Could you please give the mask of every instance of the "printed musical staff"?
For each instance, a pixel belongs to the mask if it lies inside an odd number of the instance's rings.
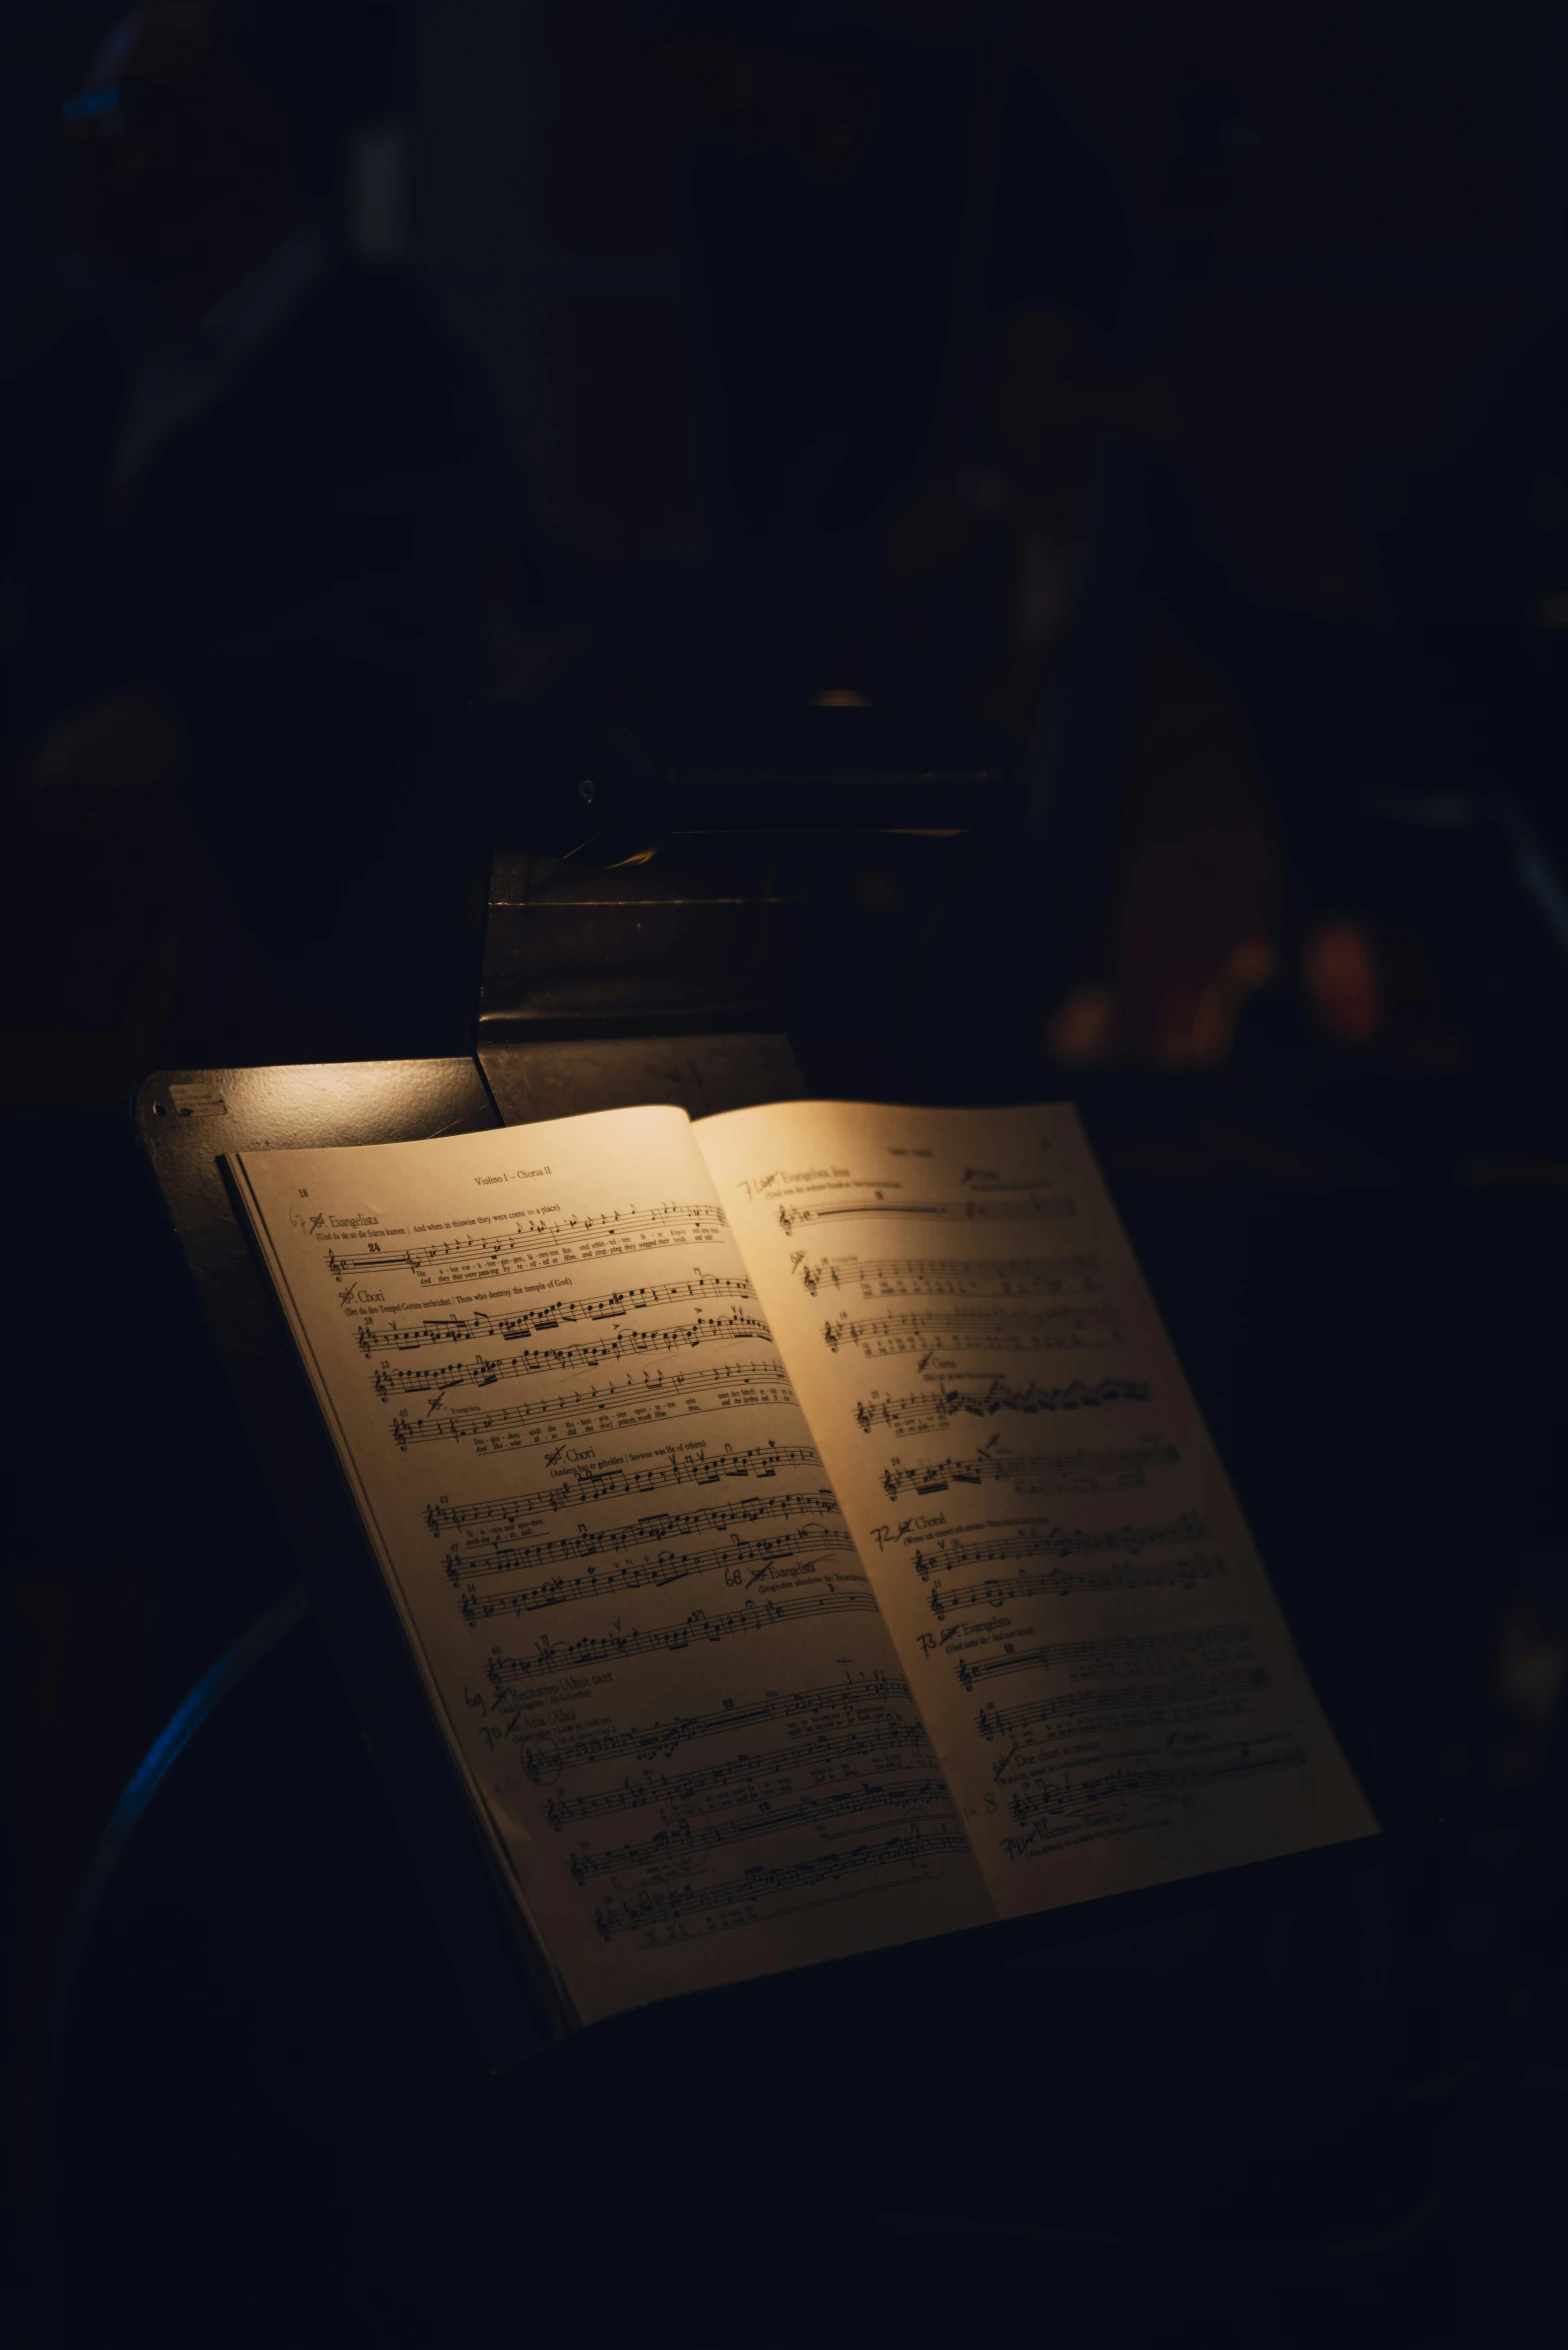
[[[923,1580],[936,1573],[980,1565],[1048,1557],[1063,1559],[1075,1556],[1175,1547],[1184,1542],[1206,1539],[1209,1529],[1199,1512],[1188,1511],[1167,1522],[1102,1529],[1069,1528],[1048,1520],[1012,1520],[979,1537],[944,1537],[929,1548],[916,1548],[909,1564]]]
[[[1023,1197],[923,1201],[875,1196],[816,1206],[779,1206],[778,1221],[786,1235],[803,1226],[824,1229],[863,1218],[905,1219],[916,1225],[1055,1220],[1071,1217],[1077,1211],[1071,1196],[1034,1190]]]
[[[929,1776],[906,1782],[866,1782],[828,1794],[809,1794],[757,1813],[718,1820],[685,1820],[645,1838],[597,1851],[580,1851],[569,1856],[568,1867],[578,1884],[641,1869],[693,1866],[713,1851],[777,1833],[812,1828],[825,1833],[840,1829],[843,1822],[864,1819],[879,1812],[913,1812],[945,1819],[952,1815],[952,1799],[942,1778]]]
[[[400,1412],[389,1425],[393,1440],[402,1450],[419,1443],[473,1440],[477,1449],[490,1451],[541,1443],[556,1435],[565,1438],[610,1431],[697,1411],[795,1402],[794,1394],[776,1359],[759,1364],[729,1364],[688,1371],[649,1371],[605,1384],[489,1409],[475,1405],[418,1420]]]
[[[462,1384],[482,1388],[504,1381],[548,1375],[565,1375],[593,1369],[605,1362],[650,1354],[676,1353],[706,1345],[742,1342],[748,1338],[771,1344],[771,1331],[758,1314],[738,1308],[712,1321],[701,1319],[668,1328],[628,1328],[606,1338],[552,1349],[521,1349],[510,1357],[474,1357],[437,1366],[380,1366],[373,1376],[374,1391],[384,1402],[397,1395],[446,1392]]]
[[[457,1347],[465,1342],[513,1344],[559,1328],[615,1320],[656,1307],[725,1298],[749,1301],[754,1294],[748,1278],[698,1274],[690,1280],[652,1284],[580,1298],[559,1297],[552,1303],[509,1314],[492,1314],[482,1310],[422,1317],[418,1322],[362,1323],[355,1336],[366,1354],[408,1352],[439,1345]]]
[[[741,1701],[728,1701],[719,1708],[633,1726],[594,1729],[525,1748],[522,1760],[525,1772],[536,1784],[555,1785],[563,1774],[610,1761],[669,1759],[681,1746],[763,1727],[805,1721],[817,1732],[834,1724],[864,1723],[868,1715],[877,1722],[889,1719],[888,1708],[911,1704],[908,1682],[897,1676],[875,1673]]]
[[[977,1610],[995,1610],[1018,1600],[1041,1598],[1061,1599],[1088,1593],[1170,1588],[1186,1592],[1227,1572],[1225,1560],[1216,1554],[1188,1553],[1169,1561],[1140,1565],[1127,1563],[1084,1568],[1053,1567],[1041,1573],[991,1579],[962,1586],[931,1589],[930,1605],[939,1622]]]
[[[1182,1755],[1144,1751],[1130,1758],[1101,1758],[1022,1787],[1009,1798],[1009,1813],[1021,1829],[1033,1822],[1051,1823],[1111,1804],[1125,1817],[1129,1796],[1156,1804],[1185,1798],[1200,1789],[1305,1766],[1306,1755],[1290,1730],[1283,1730],[1246,1740],[1222,1741]],[[1030,1837],[1010,1840],[1016,1858],[1041,1847],[1038,1827]]]
[[[957,1487],[996,1481],[1010,1482],[1020,1494],[1142,1488],[1151,1469],[1175,1464],[1180,1459],[1176,1446],[1151,1439],[1130,1448],[1084,1448],[1071,1453],[1007,1454],[983,1446],[977,1453],[930,1464],[905,1465],[895,1458],[884,1473],[883,1486],[891,1500],[897,1501],[905,1492],[925,1496]]]
[[[857,1893],[878,1889],[868,1882],[874,1871],[895,1872],[879,1880],[887,1888],[935,1873],[947,1859],[965,1856],[969,1847],[957,1823],[897,1834],[878,1844],[864,1844],[777,1867],[758,1866],[727,1882],[651,1886],[628,1898],[602,1905],[594,1913],[594,1925],[606,1942],[625,1932],[654,1935],[691,1916],[703,1916],[710,1931],[731,1930],[763,1918],[778,1918],[828,1889],[850,1885]]]
[[[1076,1380],[1060,1386],[1042,1386],[1032,1381],[1021,1387],[1003,1378],[995,1378],[982,1390],[951,1388],[874,1401],[862,1399],[855,1406],[855,1420],[866,1435],[886,1429],[901,1436],[939,1432],[959,1418],[992,1418],[1004,1412],[1026,1416],[1105,1408],[1118,1403],[1148,1401],[1150,1390],[1145,1380],[1115,1377],[1087,1384]]]
[[[838,1518],[838,1501],[829,1487],[813,1491],[787,1492],[677,1512],[653,1513],[597,1532],[580,1525],[576,1533],[542,1542],[500,1547],[477,1554],[454,1546],[446,1558],[446,1574],[454,1584],[494,1576],[533,1571],[659,1542],[668,1546],[696,1536],[793,1517]]]
[[[913,1310],[865,1318],[845,1315],[823,1325],[823,1336],[830,1350],[858,1346],[867,1359],[917,1353],[934,1354],[964,1351],[1030,1353],[1115,1344],[1122,1336],[1109,1307],[1057,1306],[1009,1313],[996,1308]]]
[[[774,1600],[749,1601],[742,1607],[714,1615],[698,1609],[679,1622],[632,1632],[589,1636],[570,1643],[542,1642],[534,1655],[494,1657],[486,1667],[496,1692],[518,1683],[595,1664],[620,1664],[639,1656],[677,1653],[701,1641],[715,1642],[766,1630],[785,1623],[817,1622],[837,1615],[875,1613],[876,1604],[867,1587]]]
[[[1066,1669],[1070,1678],[1117,1676],[1130,1677],[1182,1667],[1185,1662],[1201,1663],[1205,1670],[1252,1660],[1253,1652],[1249,1627],[1243,1623],[1171,1629],[1144,1636],[1114,1636],[1091,1640],[1049,1643],[1027,1650],[1007,1650],[981,1659],[957,1658],[953,1668],[966,1690],[984,1681],[1023,1671]]]
[[[432,1534],[463,1530],[469,1542],[506,1541],[505,1530],[523,1520],[612,1499],[643,1495],[688,1485],[707,1486],[724,1480],[761,1481],[795,1468],[821,1472],[822,1462],[815,1446],[781,1445],[775,1440],[762,1445],[710,1453],[704,1448],[677,1454],[672,1446],[668,1457],[636,1469],[617,1463],[579,1468],[558,1483],[532,1492],[453,1503],[444,1499],[427,1506],[424,1519]],[[503,1529],[485,1535],[479,1528]]]
[[[809,1295],[858,1289],[865,1300],[895,1296],[975,1298],[1011,1298],[1095,1293],[1103,1287],[1096,1257],[1086,1254],[1011,1259],[987,1264],[960,1258],[901,1258],[869,1259],[851,1255],[810,1261],[805,1252],[796,1251],[791,1264]]]
[[[1011,1707],[982,1706],[976,1721],[981,1735],[989,1740],[1051,1724],[1056,1735],[1082,1735],[1093,1729],[1131,1725],[1142,1718],[1152,1724],[1199,1718],[1216,1702],[1223,1711],[1243,1711],[1247,1696],[1268,1685],[1269,1677],[1263,1668],[1237,1668],[1209,1675],[1197,1674],[1177,1682],[1147,1686],[1129,1684],[1090,1688],[1027,1700]]]
[[[866,1727],[754,1752],[743,1752],[726,1760],[676,1773],[663,1771],[570,1796],[551,1796],[545,1809],[550,1824],[555,1830],[657,1806],[692,1803],[736,1791],[746,1800],[775,1792],[794,1794],[799,1784],[823,1784],[872,1769],[923,1768],[935,1763],[928,1738],[920,1722],[890,1714]]]
[[[586,1261],[601,1261],[654,1248],[711,1244],[727,1226],[722,1208],[704,1203],[665,1203],[550,1220],[544,1217],[522,1220],[507,1229],[383,1250],[373,1246],[353,1255],[330,1251],[326,1269],[336,1281],[383,1275],[395,1268],[410,1272],[423,1286],[444,1285],[488,1275],[527,1270],[546,1271]]]
[[[663,1588],[688,1578],[722,1572],[747,1587],[772,1570],[809,1561],[813,1564],[855,1554],[848,1530],[836,1527],[791,1528],[776,1535],[735,1540],[705,1549],[668,1549],[647,1561],[604,1571],[554,1578],[515,1592],[464,1592],[459,1603],[465,1620],[472,1625],[504,1616],[535,1612],[556,1606],[610,1598],[618,1593],[643,1588]]]

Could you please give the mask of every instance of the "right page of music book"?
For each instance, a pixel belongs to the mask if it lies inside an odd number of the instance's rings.
[[[999,1913],[1011,1917],[1378,1832],[1375,1820],[1318,1706],[1237,1504],[1071,1106],[953,1111],[792,1102],[708,1118],[694,1129],[855,1539]]]

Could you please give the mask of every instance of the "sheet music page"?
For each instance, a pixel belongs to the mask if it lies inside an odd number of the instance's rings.
[[[946,1930],[993,1914],[835,1497],[683,1111],[648,1108],[410,1144],[243,1154],[236,1173],[426,1681],[492,1836],[577,2013],[586,2021],[658,1997]]]
[[[978,1112],[795,1103],[710,1117],[695,1127],[1000,1912],[1012,1916],[1373,1832],[1377,1826],[1317,1706],[1237,1506],[1071,1106]]]

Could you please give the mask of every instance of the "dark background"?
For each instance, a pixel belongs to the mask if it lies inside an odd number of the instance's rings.
[[[1322,1689],[1372,1790],[1431,1858],[1431,1945],[1453,2035],[1493,2010],[1527,2016],[1517,2098],[1490,2127],[1517,2150],[1562,2107],[1565,2015],[1555,1723],[1566,1613],[1562,1046],[1568,589],[1568,13],[1556,5],[1377,0],[1288,19],[1239,5],[656,7],[608,0],[423,0],[354,9],[271,11],[324,207],[370,279],[411,284],[468,382],[492,474],[466,691],[795,705],[822,694],[995,720],[1015,741],[1033,789],[1036,906],[980,953],[986,906],[952,912],[948,949],[1051,1096],[1075,1091]],[[130,1086],[166,1064],[464,1049],[462,989],[318,1028],[304,981],[201,1022],[188,979],[213,947],[180,894],[102,926],[103,856],[39,837],[21,781],[42,734],[76,705],[37,699],[24,534],[4,554],[9,951],[0,1074],[16,1233],[92,1232],[91,1261],[26,1240],[9,1255],[15,1376],[4,1586],[17,2297],[36,2203],[40,2019],[72,1896],[120,1787],[196,1675],[288,1578],[231,1438],[125,1117]],[[8,485],[35,473],[25,389],[99,301],[57,228],[58,123],[113,12],[60,0],[7,40],[0,90],[0,324]],[[259,831],[272,793],[312,789],[311,701],[262,665],[215,707]],[[289,718],[249,769],[253,714],[274,683]],[[124,1389],[108,1423],[79,1404],[89,1360]],[[274,851],[265,887],[284,897],[318,845]],[[865,905],[900,885],[868,866]]]

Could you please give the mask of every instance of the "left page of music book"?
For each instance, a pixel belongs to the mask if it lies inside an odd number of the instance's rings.
[[[652,2000],[952,1930],[995,1915],[851,1537],[684,1111],[649,1107],[414,1143],[238,1154],[229,1163],[425,1684],[482,1822],[570,2013],[585,2023]]]

